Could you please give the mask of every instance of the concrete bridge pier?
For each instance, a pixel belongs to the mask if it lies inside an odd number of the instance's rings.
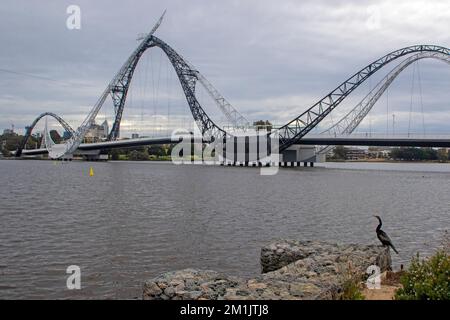
[[[106,161],[110,158],[109,157],[108,153],[104,153],[100,150],[82,150],[84,151],[77,152],[76,155],[83,157],[84,160],[89,161]]]
[[[315,146],[303,145],[294,145],[281,152],[281,160],[284,166],[296,166],[294,165],[301,166],[302,161],[304,167],[307,167],[309,162],[310,167],[314,167],[314,162],[322,162],[322,156],[316,154],[316,150]]]
[[[70,155],[66,155],[59,159],[57,160],[64,161],[72,161],[73,159],[73,154],[68,154]]]
[[[314,162],[322,162],[324,158],[323,155],[316,154],[316,147],[313,145],[294,145],[281,152],[278,160],[268,157],[266,149],[260,148],[259,144],[258,137],[245,137],[245,140],[241,139],[244,143],[237,143],[240,141],[238,137],[234,137],[234,141],[223,147],[221,154],[217,159],[221,166],[246,167],[259,167],[268,166],[291,167],[301,167],[302,163],[304,167],[314,167]]]

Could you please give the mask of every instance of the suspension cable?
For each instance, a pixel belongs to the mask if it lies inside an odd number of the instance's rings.
[[[425,137],[426,132],[425,128],[425,124],[424,107],[423,102],[422,87],[421,78],[420,65],[418,60],[417,62],[418,81],[419,91],[419,99],[421,110],[422,118],[422,122],[423,136]]]
[[[368,113],[369,129],[369,136],[371,136],[372,132],[372,113],[370,112]],[[371,92],[373,88],[372,87],[372,77],[369,77],[368,80],[369,92]]]
[[[154,133],[155,123],[154,115],[156,106],[155,95],[155,89],[154,70],[154,61],[153,56],[154,55],[150,54],[151,73],[152,87],[152,101],[153,113],[152,118],[150,123],[151,127],[151,136],[155,137]]]
[[[413,66],[413,72],[411,88],[410,103],[409,115],[408,128],[408,137],[410,137],[411,122],[412,118],[413,102],[413,95],[414,91],[415,77],[416,67],[417,61],[416,61]]]
[[[386,138],[389,134],[389,88],[390,87],[386,88]]]
[[[157,89],[157,93],[156,99],[158,105],[159,102],[159,94],[161,75],[162,56],[163,53],[161,49],[159,52],[159,57],[158,72]],[[161,128],[161,124],[158,120],[158,127],[157,131],[160,135]],[[156,112],[155,114],[155,122],[157,118]],[[156,109],[154,110],[156,111]]]
[[[166,63],[166,81],[167,89],[166,87],[167,101],[167,136],[170,136],[170,112],[171,92],[171,74],[169,68],[169,64],[168,59],[165,59]]]
[[[148,97],[147,90],[148,79],[149,59],[149,54],[146,55],[145,63],[145,67],[144,86],[144,91],[141,103],[141,125],[143,129],[144,127],[144,111],[145,103],[147,100],[147,95]]]
[[[130,80],[129,93],[127,97],[127,100],[125,101],[127,105],[127,109],[130,110],[134,109],[133,108],[134,102],[135,91],[134,93],[134,82],[136,82],[132,79]]]

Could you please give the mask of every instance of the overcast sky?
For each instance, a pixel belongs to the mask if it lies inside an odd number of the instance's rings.
[[[32,122],[35,117],[45,111],[56,112],[76,128],[101,94],[107,84],[137,45],[136,35],[150,30],[163,11],[167,9],[165,20],[156,34],[196,66],[235,107],[250,119],[267,119],[280,124],[294,117],[317,101],[353,73],[386,53],[402,47],[417,44],[434,44],[450,47],[450,1],[363,1],[359,0],[343,1],[226,1],[222,0],[124,1],[3,0],[0,9],[0,129],[9,128],[13,123],[19,131]],[[413,68],[406,70],[389,93],[389,108],[398,117],[398,130],[408,127],[408,117],[411,106],[411,92],[415,93],[413,112],[417,130],[421,131],[423,118],[428,132],[450,132],[450,67],[439,61],[424,61],[420,63],[420,87],[416,71],[415,91],[411,89]],[[383,131],[391,115],[386,110],[386,102],[380,100],[372,112],[370,125]],[[81,30],[69,30],[66,26],[66,9],[71,3],[81,7]],[[422,118],[418,98],[421,85],[425,114]],[[365,92],[358,92],[350,101],[356,102]],[[334,116],[344,113],[343,109]]]

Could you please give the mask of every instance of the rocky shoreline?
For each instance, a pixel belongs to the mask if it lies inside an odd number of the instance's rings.
[[[316,241],[277,240],[261,248],[261,264],[262,274],[256,278],[248,279],[225,275],[215,271],[209,270],[186,269],[165,273],[144,283],[143,292],[143,300],[223,300],[298,299],[318,300],[323,299],[338,299],[343,289],[342,277],[344,273],[351,272],[364,278],[368,266],[377,265],[382,273],[391,269],[391,256],[388,248],[375,245],[345,244],[338,244]]]

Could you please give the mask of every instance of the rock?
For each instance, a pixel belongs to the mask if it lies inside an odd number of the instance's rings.
[[[155,282],[148,282],[150,283],[145,283],[144,288],[144,296],[150,298],[154,297],[158,297],[162,292],[162,291],[159,287]]]
[[[189,293],[189,297],[190,299],[195,300],[199,299],[202,295],[202,291],[193,291]]]
[[[340,244],[333,244],[325,242],[311,241],[279,240],[261,248],[261,263],[263,274],[253,279],[241,279],[236,277],[228,276],[209,270],[186,269],[167,273],[144,283],[143,298],[152,300],[161,299],[185,300],[190,299],[198,300],[209,299],[229,300],[288,299],[337,299],[342,289],[342,274],[351,268],[351,272],[364,276],[368,267],[374,264],[378,265],[382,272],[391,269],[391,259],[389,250],[383,247],[372,245]]]
[[[363,264],[366,268],[370,265],[374,264],[379,266],[382,271],[389,270],[391,266],[391,257],[388,249],[383,247],[372,245],[365,246],[354,244],[333,244],[325,242],[313,241],[280,240],[277,244],[272,243],[261,248],[261,264],[263,273],[281,269],[283,267],[299,260],[303,260],[322,267],[327,266],[335,266],[336,262],[341,263],[345,263],[351,260],[361,269]],[[283,253],[280,253],[280,248],[283,248]]]
[[[297,260],[305,258],[309,255],[309,250],[303,250],[306,248],[296,246],[296,243],[288,240],[284,241],[270,244],[268,246],[264,246],[261,250],[261,265],[263,273],[279,269],[284,266]]]
[[[267,288],[267,286],[266,284],[261,282],[257,282],[257,280],[253,279],[252,279],[247,282],[247,284],[248,288],[252,290],[262,290]]]
[[[168,287],[164,290],[164,294],[170,298],[174,297],[175,295],[176,290],[172,287]]]
[[[169,300],[169,297],[164,294],[162,294],[159,296],[160,300]]]

